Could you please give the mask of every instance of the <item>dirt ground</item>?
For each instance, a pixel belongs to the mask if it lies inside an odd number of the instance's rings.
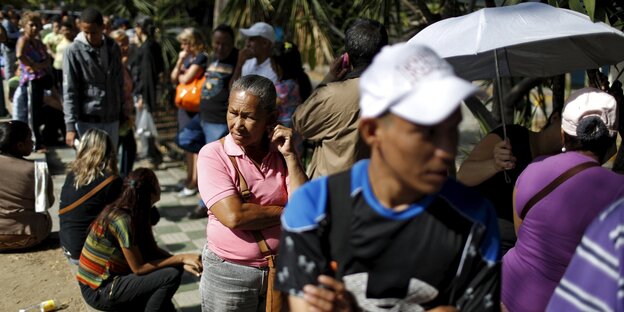
[[[59,246],[58,233],[54,233],[38,247],[19,252],[7,253],[0,253],[0,293],[2,297],[0,301],[0,311],[16,311],[50,299],[55,299],[68,306],[62,311],[88,311],[82,299],[78,285],[70,270],[69,264],[64,257]]]

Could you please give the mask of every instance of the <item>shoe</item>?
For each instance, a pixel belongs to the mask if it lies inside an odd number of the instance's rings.
[[[188,216],[190,220],[191,219],[196,219],[207,218],[208,216],[208,209],[199,205],[197,205],[194,209],[194,210],[190,212]]]
[[[196,195],[198,191],[197,188],[189,189],[188,187],[184,187],[181,191],[177,193],[177,197],[181,198],[184,197],[188,197]]]

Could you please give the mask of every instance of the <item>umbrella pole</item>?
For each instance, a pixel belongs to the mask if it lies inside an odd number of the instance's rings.
[[[498,60],[497,49],[494,49],[494,56],[496,76],[496,85],[498,89],[497,96],[498,94],[498,101],[500,110],[502,127],[503,129],[503,140],[507,140],[507,136],[506,127],[504,107],[503,103],[502,88],[502,84],[500,74],[499,64]],[[503,171],[506,183],[511,183],[511,180],[507,173],[506,169]]]

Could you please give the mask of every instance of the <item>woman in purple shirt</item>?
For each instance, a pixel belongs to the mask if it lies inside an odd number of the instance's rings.
[[[501,295],[502,302],[509,311],[543,311],[563,274],[586,228],[599,212],[611,203],[624,195],[624,177],[599,166],[611,157],[615,151],[617,120],[616,100],[610,95],[597,89],[586,88],[577,91],[570,96],[564,108],[562,116],[562,133],[563,153],[532,163],[518,178],[514,192],[514,221],[518,237],[516,245],[503,257],[503,271]],[[554,180],[571,168],[587,161],[596,165],[583,170],[566,180],[532,206],[527,207],[527,202]]]

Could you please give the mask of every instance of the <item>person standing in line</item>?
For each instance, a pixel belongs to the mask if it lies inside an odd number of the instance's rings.
[[[131,66],[133,81],[133,93],[136,100],[137,115],[138,117],[142,110],[146,110],[152,117],[159,104],[157,89],[161,76],[164,71],[164,63],[161,46],[155,41],[154,37],[156,28],[152,19],[147,16],[139,16],[136,20],[136,25],[135,30],[139,45],[137,50],[132,59]],[[140,157],[147,158],[153,168],[157,168],[162,163],[163,157],[160,151],[154,133],[139,135],[141,148],[139,152]]]
[[[198,166],[200,195],[210,211],[206,229],[207,241],[203,253],[204,272],[199,283],[203,312],[223,312],[227,311],[248,312],[264,311],[266,300],[268,266],[272,264],[259,245],[268,246],[269,252],[274,255],[279,251],[280,217],[290,194],[307,180],[293,145],[293,131],[276,123],[276,91],[273,83],[267,78],[256,75],[247,75],[234,82],[230,93],[227,120],[229,134],[223,139],[205,145],[199,153]]]
[[[561,132],[562,153],[531,163],[519,176],[514,189],[514,223],[517,235],[517,242],[503,258],[503,274],[501,291],[502,303],[511,311],[543,311],[565,271],[587,227],[595,217],[609,205],[624,195],[624,176],[600,166],[615,154],[618,119],[617,102],[613,96],[596,88],[583,88],[572,93],[565,102],[561,120]]]
[[[232,78],[231,83],[241,77],[252,74],[262,76],[269,79],[275,84],[278,79],[276,70],[270,58],[273,45],[275,42],[275,33],[272,26],[263,22],[254,23],[249,29],[240,28],[240,33],[246,37],[245,49],[240,50],[236,67]]]
[[[20,24],[24,30],[24,34],[18,41],[16,45],[16,56],[19,61],[21,74],[20,85],[22,92],[27,91],[21,95],[26,100],[16,101],[14,107],[15,119],[25,121],[27,120],[31,127],[34,134],[35,142],[35,150],[45,150],[44,137],[42,133],[41,126],[46,124],[44,131],[50,131],[50,118],[43,118],[44,90],[52,87],[53,83],[53,78],[50,74],[51,57],[47,54],[45,45],[38,38],[41,27],[41,20],[38,13],[28,11],[23,13]],[[28,107],[22,107],[25,102]]]
[[[314,180],[304,185],[291,196],[281,218],[282,232],[277,274],[277,289],[289,295],[291,311],[387,311],[389,307],[397,311],[499,311],[500,262],[498,229],[495,212],[491,204],[477,193],[447,176],[456,156],[461,117],[460,102],[478,90],[472,84],[455,76],[450,65],[428,47],[400,43],[383,48],[358,81],[361,93],[359,130],[363,139],[371,148],[371,159],[358,161],[350,170]]]
[[[130,47],[129,39],[124,30],[116,30],[111,33],[111,37],[119,45],[121,53],[124,75],[124,107],[125,115],[129,117],[127,121],[120,125],[119,138],[120,138],[118,147],[120,154],[120,161],[119,169],[121,177],[126,177],[132,170],[136,156],[136,152],[137,148],[134,133],[134,120],[135,116],[134,112],[133,83],[129,67]]]
[[[106,131],[116,147],[119,136],[119,124],[126,119],[123,112],[123,72],[120,49],[113,39],[103,35],[104,28],[102,15],[96,8],[87,8],[82,12],[79,23],[81,31],[76,37],[73,43],[66,49],[63,59],[63,106],[65,115],[66,131],[66,142],[67,146],[73,146],[74,140],[91,128],[96,128]]]
[[[221,24],[214,29],[212,35],[212,46],[214,54],[208,62],[205,74],[206,81],[202,89],[200,105],[200,115],[193,118],[200,118],[200,124],[204,137],[204,141],[202,145],[208,144],[225,136],[228,132],[227,122],[226,118],[228,103],[230,80],[237,62],[238,55],[238,51],[234,46],[234,31],[229,25]],[[208,210],[203,201],[200,200],[198,206],[190,213],[189,217],[195,219],[204,218],[208,217]],[[197,128],[197,122],[193,122],[188,125],[194,124]]]
[[[171,80],[174,85],[181,83],[186,84],[204,75],[208,58],[204,36],[196,28],[185,28],[177,37],[182,49],[179,54],[177,62],[171,73]],[[197,172],[196,168],[197,156],[197,151],[186,151],[186,162],[187,176],[183,186],[178,194],[179,197],[187,197],[197,195]],[[178,136],[184,135],[184,130],[198,113],[189,111],[179,108],[178,111]],[[198,123],[199,119],[194,121]]]
[[[62,91],[62,71],[63,57],[65,49],[74,41],[75,35],[73,23],[65,21],[61,23],[60,30],[61,40],[56,44],[54,58],[53,63],[53,67],[55,74],[55,79],[57,83],[56,87],[60,91]]]
[[[292,127],[292,116],[297,107],[306,99],[309,97],[312,89],[311,83],[309,78],[303,69],[300,53],[296,44],[289,42],[285,42],[276,44],[272,57],[276,65],[279,79],[275,84],[277,92],[278,100],[277,108],[278,112],[278,122],[287,127]]]
[[[11,77],[15,76],[17,67],[16,48],[17,41],[21,35],[18,20],[19,22],[19,16],[11,5],[5,5],[3,8],[3,17],[2,24],[7,34],[7,41],[1,45],[1,49],[3,54],[5,67],[5,79],[8,81]]]
[[[312,178],[328,175],[349,169],[356,161],[368,157],[369,149],[366,144],[362,141],[358,132],[359,96],[358,86],[361,74],[370,64],[375,56],[388,42],[388,36],[385,27],[377,21],[359,18],[352,23],[345,33],[345,47],[346,53],[336,59],[331,66],[330,71],[320,85],[304,103],[298,106],[293,115],[293,129],[314,146],[314,151],[307,169],[307,175]]]

